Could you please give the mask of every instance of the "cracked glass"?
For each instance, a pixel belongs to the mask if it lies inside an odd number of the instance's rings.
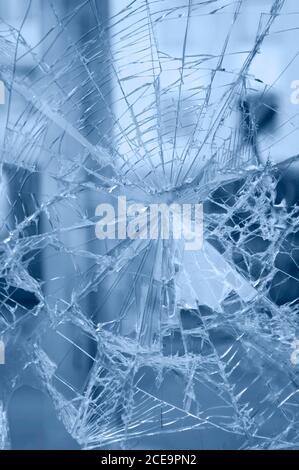
[[[0,362],[0,449],[14,447],[13,421],[10,410],[13,395],[24,386],[38,390],[50,399],[55,414],[80,448],[212,448],[261,449],[298,448],[298,281],[299,248],[297,191],[299,114],[297,110],[298,29],[299,11],[295,0],[195,0],[47,1],[29,0],[18,10],[14,2],[0,6],[0,79],[3,86],[0,114],[1,129],[0,236],[0,337],[3,353]],[[144,238],[140,226],[133,238],[100,239],[96,236],[97,206],[105,203],[116,210],[112,226],[118,225],[117,208],[121,197],[131,204],[143,204],[146,211],[151,204],[203,205],[203,243],[199,250],[187,250],[185,241],[169,237]]]

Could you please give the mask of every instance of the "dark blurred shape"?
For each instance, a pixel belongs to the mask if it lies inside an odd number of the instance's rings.
[[[240,100],[239,105],[241,116],[241,122],[240,126],[243,137],[243,146],[251,147],[258,163],[261,163],[261,160],[258,147],[258,139],[260,135],[266,132],[270,132],[274,130],[277,118],[278,107],[278,97],[274,94],[259,94],[248,95],[243,99]]]
[[[4,171],[8,182],[9,190],[10,212],[7,216],[7,237],[10,231],[14,231],[23,222],[28,219],[28,222],[18,234],[18,238],[30,237],[40,233],[40,225],[39,216],[30,223],[28,218],[38,209],[39,187],[39,174],[31,172],[20,167],[5,164]],[[0,279],[0,303],[3,309],[2,315],[6,307],[19,306],[30,310],[36,306],[39,302],[37,298],[33,292],[27,291],[18,286],[13,285],[10,279],[9,266],[7,269],[7,276],[3,277],[3,273]],[[25,255],[22,260],[27,264],[29,275],[40,281],[42,277],[42,257],[39,250],[34,249]]]

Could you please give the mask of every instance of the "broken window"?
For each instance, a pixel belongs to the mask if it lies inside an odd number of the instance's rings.
[[[50,397],[57,416],[80,448],[238,448],[263,449],[296,448],[298,444],[298,373],[297,356],[298,322],[298,225],[297,188],[299,115],[297,111],[298,25],[299,12],[295,0],[206,0],[47,1],[29,0],[21,13],[11,1],[11,13],[1,5],[0,78],[5,90],[5,101],[1,107],[1,211],[0,340],[6,356],[0,365],[0,448],[14,447],[9,412],[12,394],[26,383]],[[116,211],[120,197],[130,204],[142,204],[146,212],[151,204],[200,204],[203,208],[203,243],[199,250],[186,250],[184,239],[142,236],[143,230],[139,223],[135,238],[123,237],[99,240],[95,234],[97,205],[110,204]],[[109,223],[118,226],[117,216]]]

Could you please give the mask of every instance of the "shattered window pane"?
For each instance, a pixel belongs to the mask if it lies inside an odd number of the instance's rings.
[[[0,232],[1,236],[0,317],[0,448],[20,447],[12,411],[17,391],[37,389],[52,402],[44,401],[44,433],[51,433],[47,421],[51,406],[73,440],[62,444],[87,449],[110,448],[208,448],[263,449],[298,448],[298,366],[299,362],[298,307],[299,244],[298,231],[298,128],[299,124],[298,27],[299,10],[295,0],[145,0],[95,1],[28,0],[22,7],[0,3],[0,113],[1,131]],[[191,250],[186,239],[176,237],[179,219],[185,234],[203,229],[203,243]],[[175,205],[171,222],[162,235],[163,217],[147,217],[160,205]],[[203,208],[203,228],[190,208],[190,220],[177,218],[179,210],[197,205]],[[107,217],[113,214],[102,233],[98,215]],[[130,209],[128,214],[120,211],[122,202]],[[127,236],[124,214],[132,235]],[[41,434],[43,448],[49,434]]]

